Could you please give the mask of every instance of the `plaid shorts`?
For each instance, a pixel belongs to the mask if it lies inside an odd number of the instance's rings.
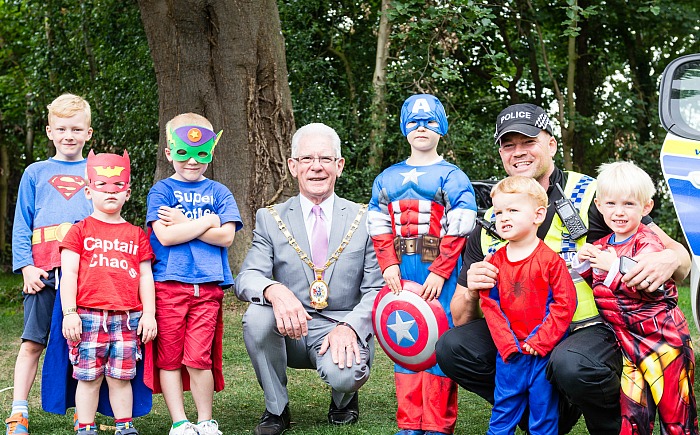
[[[82,381],[92,381],[104,375],[113,378],[123,380],[129,380],[134,378],[136,373],[136,361],[142,358],[140,346],[140,340],[137,334],[138,325],[142,312],[109,311],[85,308],[77,308],[82,322],[81,342],[68,340],[70,362],[73,366],[73,378]]]

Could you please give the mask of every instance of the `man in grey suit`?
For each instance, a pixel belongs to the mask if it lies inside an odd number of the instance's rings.
[[[255,429],[255,435],[281,434],[289,427],[290,417],[288,398],[286,367],[316,369],[322,380],[332,387],[328,418],[330,424],[351,424],[357,421],[359,414],[357,390],[367,381],[374,348],[372,340],[371,311],[374,300],[383,282],[371,240],[366,231],[364,207],[334,195],[334,185],[344,166],[339,137],[333,129],[323,124],[309,124],[297,130],[292,140],[292,156],[288,161],[289,170],[298,182],[300,194],[281,204],[257,210],[253,242],[235,282],[237,298],[251,303],[243,318],[244,341],[265,397],[266,409]]]

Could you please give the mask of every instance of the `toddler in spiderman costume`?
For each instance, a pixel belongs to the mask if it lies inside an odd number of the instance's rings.
[[[546,217],[548,198],[545,189],[533,178],[522,176],[510,176],[496,184],[491,193],[498,235],[509,242],[495,252],[489,261],[499,269],[495,287],[480,291],[481,308],[497,350],[494,401],[488,435],[513,434],[527,406],[529,406],[529,433],[533,435],[557,434],[559,415],[558,409],[559,397],[555,389],[546,378],[546,368],[552,349],[567,333],[577,305],[576,289],[563,259],[537,237],[537,230]]]
[[[620,280],[627,269],[626,261],[645,253],[662,251],[665,247],[659,239],[640,219],[653,209],[654,184],[648,174],[630,162],[615,162],[600,166],[595,204],[614,233],[591,244],[586,244],[579,251],[573,267],[584,276],[593,278],[593,295],[601,315],[612,328],[621,347],[623,356],[623,369],[621,383],[622,434],[652,435],[655,415],[658,408],[662,434],[698,434],[696,399],[693,392],[695,359],[687,322],[678,305],[678,290],[672,279],[657,288],[652,288],[650,279],[631,289]]]
[[[473,188],[467,175],[456,166],[445,161],[437,152],[438,140],[448,132],[448,124],[443,104],[432,94],[411,95],[404,103],[401,112],[401,130],[411,146],[411,154],[409,158],[386,169],[375,179],[367,220],[368,228],[386,284],[396,295],[402,291],[400,279],[415,281],[423,286],[422,298],[426,300],[437,299],[447,315],[451,328],[450,302],[454,292],[461,262],[460,255],[468,235],[473,229],[476,216],[476,206]],[[398,405],[397,415],[398,435],[449,434],[453,433],[457,415],[457,388],[455,382],[444,375],[438,364],[418,373],[397,364],[395,368],[395,380]]]

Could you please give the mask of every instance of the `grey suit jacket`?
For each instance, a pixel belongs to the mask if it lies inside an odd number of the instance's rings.
[[[269,304],[263,297],[263,291],[272,284],[281,283],[290,289],[302,303],[308,312],[316,311],[310,305],[309,288],[315,277],[311,268],[302,261],[278,227],[277,223],[267,209],[263,208],[257,211],[252,245],[235,280],[235,293],[240,300],[262,305]],[[350,242],[337,260],[325,271],[324,279],[329,285],[328,307],[320,311],[324,316],[340,321],[345,321],[353,328],[364,346],[372,335],[371,311],[376,295],[384,284],[371,239],[366,230],[366,213]],[[333,216],[328,251],[330,256],[337,249],[356,216],[360,205],[336,196],[334,202]],[[274,207],[302,250],[310,256],[311,251],[298,195],[285,202]]]

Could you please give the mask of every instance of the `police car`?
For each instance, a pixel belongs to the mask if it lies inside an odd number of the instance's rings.
[[[700,209],[700,54],[693,54],[676,59],[669,64],[662,75],[659,99],[659,114],[662,125],[668,132],[663,145],[660,157],[664,177],[670,190],[677,215],[690,249],[692,258],[692,265],[690,285],[691,304],[696,326],[700,331],[700,292],[699,288],[700,274],[700,220],[698,216]]]
[[[489,209],[492,204],[491,200],[490,193],[493,187],[497,182],[496,180],[471,180],[472,185],[474,189],[476,202],[477,206],[477,215],[482,218],[485,212],[485,211]]]

